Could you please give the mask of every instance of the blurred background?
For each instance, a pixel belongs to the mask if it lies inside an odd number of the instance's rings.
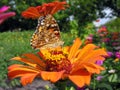
[[[69,5],[69,8],[64,11],[61,11],[55,14],[54,16],[58,22],[59,25],[62,32],[72,31],[70,30],[75,27],[79,34],[84,32],[86,31],[82,29],[86,26],[86,25],[91,24],[98,19],[101,20],[101,18],[110,19],[111,21],[111,18],[115,17],[119,18],[120,16],[120,0],[103,0],[105,1],[97,0],[85,0],[87,1],[81,0],[66,0]],[[27,30],[31,30],[35,29],[35,28],[37,24],[36,20],[29,20],[24,19],[21,15],[21,12],[25,10],[29,7],[31,6],[35,6],[40,5],[44,3],[52,2],[54,0],[21,0],[23,1],[15,0],[4,0],[0,1],[0,6],[2,7],[4,5],[10,6],[10,7],[9,11],[13,11],[17,13],[16,14],[14,17],[10,18],[3,23],[2,24],[0,27],[0,32],[9,31],[16,31],[16,30],[20,31]],[[105,25],[104,21],[103,22]],[[109,16],[108,14],[109,12]],[[118,19],[117,21],[119,21]]]
[[[100,46],[105,48],[109,51],[113,53],[114,55],[110,57],[108,61],[104,64],[107,68],[107,69],[103,74],[103,76],[106,76],[102,83],[100,82],[96,81],[96,89],[93,90],[120,90],[120,72],[119,74],[120,66],[120,62],[115,63],[111,60],[119,60],[120,58],[120,6],[120,0],[67,0],[65,1],[69,4],[69,7],[65,10],[60,11],[53,15],[58,23],[61,32],[62,38],[65,42],[65,45],[70,45],[72,42],[76,37],[80,37],[85,43],[86,44],[90,43],[94,43]],[[35,30],[37,25],[37,20],[29,19],[24,19],[21,15],[21,13],[29,7],[32,6],[36,6],[41,5],[44,3],[48,3],[53,1],[55,0],[0,0],[0,86],[3,87],[8,88],[12,86],[20,85],[19,81],[17,80],[9,81],[7,75],[7,67],[15,62],[10,61],[10,58],[13,58],[14,56],[18,56],[24,53],[32,52],[35,53],[36,51],[32,49],[30,45],[30,41],[31,37]],[[114,69],[118,72],[112,73],[108,73],[108,71]],[[99,85],[102,84],[100,88],[108,88],[106,89],[98,89],[97,85]],[[114,38],[111,38],[112,35],[114,35]],[[116,58],[116,52],[118,52],[117,55],[118,55]],[[64,1],[66,0],[58,0],[60,1]],[[114,42],[115,46],[112,46]],[[95,85],[91,85],[91,89],[93,86]],[[103,34],[105,35],[101,37],[100,35],[104,35]],[[72,37],[68,37],[68,35],[70,36]],[[116,33],[113,32],[117,32],[117,35]],[[110,32],[109,34],[107,33]]]

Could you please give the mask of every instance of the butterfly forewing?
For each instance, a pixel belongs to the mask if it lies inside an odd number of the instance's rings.
[[[38,27],[37,25],[36,30],[33,35],[31,41],[31,46],[36,49],[40,49],[51,48],[63,45],[63,41],[61,41],[60,32],[59,27],[56,21],[53,17],[52,15],[49,15],[41,17],[38,19]]]

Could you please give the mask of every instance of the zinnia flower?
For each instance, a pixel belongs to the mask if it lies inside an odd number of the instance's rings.
[[[67,5],[65,1],[64,2],[60,2],[56,1],[55,2],[49,3],[46,4],[46,3],[41,6],[34,7],[30,7],[26,10],[22,12],[22,16],[26,18],[38,19],[39,17],[44,16],[49,14],[53,15],[55,13],[60,10],[64,10],[66,5]]]
[[[10,17],[14,16],[16,13],[14,12],[4,12],[6,11],[11,7],[8,6],[4,6],[0,8],[0,24],[4,21]]]
[[[56,82],[61,79],[68,79],[70,80],[79,87],[83,87],[85,85],[89,85],[90,83],[92,73],[93,74],[99,74],[101,70],[103,70],[105,69],[101,66],[96,64],[96,61],[99,60],[105,60],[104,55],[108,55],[107,54],[104,50],[105,49],[99,49],[95,47],[98,47],[93,44],[88,44],[82,48],[80,48],[80,47],[82,43],[80,39],[78,38],[77,37],[72,46],[68,46],[61,48],[63,47],[59,47],[52,49],[45,49],[38,52],[37,55],[31,53],[25,54],[24,54],[20,57],[15,57],[11,59],[13,60],[17,60],[22,62],[26,64],[27,65],[15,64],[14,64],[8,67],[8,77],[11,79],[19,77],[21,77],[21,81],[22,85],[25,85],[32,82],[33,81],[35,77],[40,77],[44,80],[48,80],[55,83]]]

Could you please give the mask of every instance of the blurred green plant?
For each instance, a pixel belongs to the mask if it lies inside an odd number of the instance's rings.
[[[2,86],[6,87],[7,85],[6,80],[7,82],[7,67],[11,64],[15,62],[10,62],[10,58],[15,57],[13,56],[21,55],[24,51],[24,53],[29,52],[34,52],[31,48],[29,42],[31,40],[29,40],[32,34],[32,32],[3,32],[5,33],[0,33],[0,73],[1,71],[0,78],[0,86]]]
[[[107,59],[105,60],[103,65],[104,65],[105,68],[106,66],[106,70],[104,71],[99,75],[97,75],[93,76],[93,80],[92,78],[93,82],[91,84],[89,88],[93,89],[94,90],[119,90],[120,88],[119,83],[120,85],[120,75],[119,70],[120,72],[120,41],[119,43],[120,39],[120,32],[115,32],[113,28],[110,32],[109,30],[106,26],[102,26],[98,31],[95,32],[97,33],[88,36],[88,38],[86,38],[85,43],[86,44],[93,43],[99,46],[100,47],[102,47],[107,50],[108,54],[109,55],[105,58]]]
[[[117,19],[114,19],[106,24],[107,27],[110,32],[120,32],[120,18],[115,18]]]
[[[74,32],[79,32],[79,36],[80,35],[84,34],[84,29],[83,31],[84,26],[85,26],[89,23],[90,23],[94,20],[99,17],[104,17],[105,13],[101,11],[108,7],[109,9],[110,7],[113,11],[113,14],[116,13],[115,15],[119,14],[119,0],[111,0],[107,1],[95,0],[85,0],[87,1],[81,0],[67,0],[68,5],[69,3],[69,8],[64,11],[61,11],[57,13],[54,15],[59,24],[61,31],[66,32],[70,32],[71,27],[71,20],[75,20],[78,26],[77,31]],[[36,29],[34,28],[38,25],[37,24],[36,20],[26,20],[21,17],[21,12],[25,10],[29,7],[31,6],[35,6],[54,1],[55,0],[24,0],[20,1],[16,0],[2,0],[0,4],[0,6],[4,5],[8,5],[11,6],[11,10],[16,12],[16,16],[11,18],[2,24],[0,28],[1,31],[17,29],[22,30]],[[108,2],[111,3],[113,4],[108,4]],[[62,1],[64,0],[59,0]],[[97,16],[96,14],[97,12]]]
[[[78,33],[79,33],[77,29],[78,29],[78,24],[76,20],[72,20],[71,22],[70,20],[70,27],[71,25],[70,32],[71,33],[73,37],[78,37]]]

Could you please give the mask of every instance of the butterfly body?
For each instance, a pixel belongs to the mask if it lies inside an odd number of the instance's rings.
[[[35,49],[41,49],[52,48],[63,45],[64,42],[59,38],[61,38],[60,35],[60,30],[58,25],[56,21],[52,15],[45,15],[47,16],[43,16],[38,19],[38,24],[36,28],[36,30],[33,35],[31,41],[31,46]]]

